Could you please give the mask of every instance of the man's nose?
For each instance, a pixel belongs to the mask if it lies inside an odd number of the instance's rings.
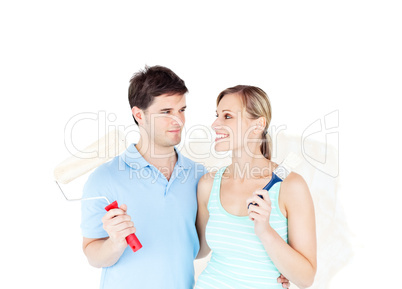
[[[173,125],[177,125],[177,123],[180,127],[184,126],[184,121],[185,121],[183,116],[179,114],[175,114],[173,115],[172,113],[171,118],[171,124]]]

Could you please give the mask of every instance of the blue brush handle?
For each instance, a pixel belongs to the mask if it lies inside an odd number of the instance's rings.
[[[272,186],[278,182],[282,182],[283,180],[274,173],[272,173],[272,177],[270,181],[263,189],[263,190],[267,190],[268,191]]]
[[[275,184],[279,182],[280,182],[284,181],[274,173],[272,173],[272,177],[270,181],[263,189],[263,190],[267,190],[267,191]],[[250,205],[258,205],[255,203],[251,203],[248,205],[248,209]],[[258,195],[259,197],[263,199],[263,196],[262,195]]]

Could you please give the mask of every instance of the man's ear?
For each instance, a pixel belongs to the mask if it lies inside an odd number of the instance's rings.
[[[137,122],[138,122],[139,125],[144,123],[144,115],[145,117],[144,111],[136,106],[135,106],[130,110],[132,110],[132,114]]]

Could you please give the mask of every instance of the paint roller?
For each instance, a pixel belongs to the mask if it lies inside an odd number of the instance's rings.
[[[87,198],[69,199],[61,188],[60,184],[67,184],[72,181],[120,154],[125,150],[125,135],[119,130],[113,130],[81,151],[65,160],[56,167],[54,171],[54,175],[56,183],[60,189],[64,197],[68,201],[86,201],[98,199],[103,199],[109,204],[105,208],[106,211],[118,208],[117,200],[111,203],[105,196]],[[133,251],[135,252],[141,248],[142,246],[135,234],[132,234],[126,237],[126,241]]]

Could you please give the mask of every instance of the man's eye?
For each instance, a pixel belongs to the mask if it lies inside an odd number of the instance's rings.
[[[163,111],[160,113],[165,114],[169,114],[171,112],[169,111]]]
[[[185,112],[185,109],[182,109],[179,111],[184,112]]]

